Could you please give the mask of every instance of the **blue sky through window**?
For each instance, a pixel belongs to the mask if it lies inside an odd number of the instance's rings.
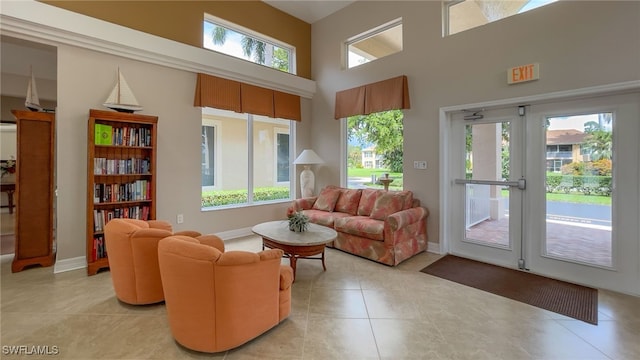
[[[531,0],[526,4],[522,7],[518,13],[522,13],[548,4],[558,1],[556,0]]]
[[[204,31],[203,36],[205,48],[217,51],[229,55],[251,61],[251,58],[245,55],[242,49],[241,43],[242,35],[232,30],[227,29],[227,35],[225,43],[221,45],[214,44],[212,34],[214,26],[211,22],[204,21]]]

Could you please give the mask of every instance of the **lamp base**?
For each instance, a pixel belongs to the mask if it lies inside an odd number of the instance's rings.
[[[304,170],[301,172],[300,176],[301,194],[303,198],[308,197],[312,197],[314,192],[315,184],[315,176],[309,166],[304,166]]]

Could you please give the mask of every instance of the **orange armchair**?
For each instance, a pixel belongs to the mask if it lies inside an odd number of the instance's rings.
[[[164,300],[164,295],[158,262],[158,242],[163,238],[173,235],[170,223],[156,220],[147,221],[132,219],[113,219],[105,225],[105,240],[113,286],[118,299],[129,304],[137,305],[157,303]],[[215,247],[220,251],[224,252],[224,244],[221,239],[214,235],[202,235],[194,231],[187,231],[182,233],[201,238],[202,243]]]
[[[267,331],[289,316],[291,308],[291,286],[293,279],[293,272],[290,266],[281,264],[282,250],[272,249],[255,253],[243,251],[231,251],[224,253],[215,248],[203,245],[196,239],[184,236],[171,236],[161,240],[158,247],[158,256],[168,318],[173,337],[182,345],[190,349],[203,352],[218,352],[228,350],[239,346]]]

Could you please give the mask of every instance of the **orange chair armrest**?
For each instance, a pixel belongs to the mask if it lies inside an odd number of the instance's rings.
[[[196,239],[200,241],[201,244],[207,245],[213,247],[217,249],[221,252],[225,252],[225,247],[224,242],[222,239],[215,235],[209,234],[211,235],[201,235],[195,236]]]
[[[197,238],[197,237],[202,235],[201,233],[196,231],[190,230],[186,230],[182,231],[179,231],[174,233],[173,235],[180,236],[187,236]]]
[[[293,269],[288,265],[281,265],[280,268],[280,290],[285,290],[291,287],[291,286],[293,282]]]
[[[266,260],[275,259],[281,259],[284,254],[283,250],[277,249],[266,249],[268,250],[264,250],[257,253],[262,261]]]
[[[164,238],[172,235],[171,231],[161,229],[153,228],[148,228],[146,229],[140,229],[131,234],[131,238]]]
[[[150,228],[161,229],[165,230],[172,231],[172,226],[169,222],[162,220],[148,220],[147,223],[148,224]]]
[[[245,251],[231,251],[223,253],[216,262],[216,266],[235,266],[249,264],[253,263],[257,263],[261,260],[258,255],[254,253]]]

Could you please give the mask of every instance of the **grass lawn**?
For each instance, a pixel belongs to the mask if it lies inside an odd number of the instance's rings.
[[[547,201],[563,202],[585,204],[602,205],[606,205],[611,206],[611,197],[595,195],[572,194],[554,193],[547,193],[546,196]],[[502,190],[502,195],[506,197],[508,194],[508,190]]]
[[[370,178],[373,173],[378,177],[382,176],[385,173],[389,173],[389,176],[395,178],[402,178],[404,173],[393,173],[386,169],[377,169],[355,168],[348,168],[348,177],[365,177]]]

